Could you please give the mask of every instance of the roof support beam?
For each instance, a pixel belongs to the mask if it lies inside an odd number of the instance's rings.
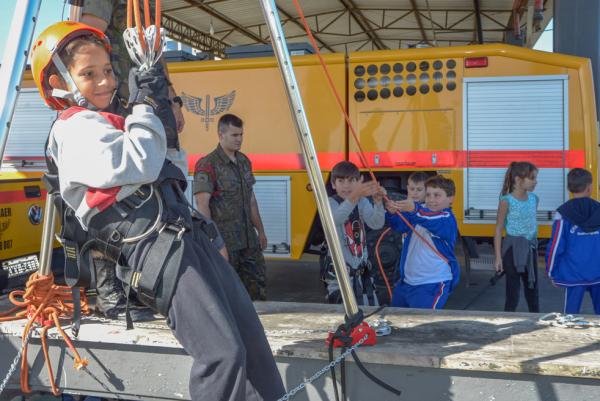
[[[166,30],[171,38],[183,43],[187,44],[199,50],[211,52],[220,57],[225,57],[224,49],[230,45],[225,42],[213,37],[167,15],[163,14],[161,20],[162,25]]]
[[[481,15],[480,4],[479,0],[473,0],[474,4],[475,14],[475,19],[477,35],[477,40],[479,44],[483,44],[484,42],[483,37],[482,24]]]
[[[260,43],[266,44],[270,44],[270,41],[261,37],[253,32],[247,29],[234,20],[211,7],[206,5],[205,3],[200,0],[183,0],[188,3],[203,11],[213,17],[221,21],[226,23],[234,28],[239,32],[252,39]]]
[[[385,49],[387,48],[380,38],[374,31],[369,22],[355,4],[352,0],[339,0],[349,12],[352,17],[361,28],[364,32],[373,42],[378,49]]]
[[[301,31],[305,31],[304,25],[295,18],[290,14],[279,6],[277,6],[278,11],[283,15],[290,21],[303,30]],[[328,44],[321,39],[317,34],[313,32],[313,35],[316,41],[320,42],[322,46],[323,47],[331,52],[335,52],[333,48]]]
[[[424,42],[428,44],[430,44],[429,40],[427,38],[421,17],[417,7],[416,2],[415,0],[410,0],[413,12],[415,15],[416,20],[420,31]]]

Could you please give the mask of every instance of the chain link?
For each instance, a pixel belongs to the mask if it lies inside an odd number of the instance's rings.
[[[16,370],[20,362],[23,352],[24,344],[29,341],[30,336],[34,329],[33,327],[29,332],[25,340],[21,343],[21,347],[19,348],[18,352],[10,366],[7,374],[0,385],[0,397],[4,390],[10,379]]]
[[[297,393],[305,388],[309,384],[316,380],[336,366],[349,355],[367,340],[369,336],[367,334],[358,341],[358,342],[341,354],[334,360],[322,368],[310,377],[311,378],[306,379],[296,387],[277,400],[278,401],[286,401],[291,399]]]
[[[341,363],[344,359],[365,342],[369,336],[365,334],[358,342],[341,354],[334,360],[319,370],[309,378],[305,380],[296,387],[276,401],[288,401],[307,386]],[[14,373],[22,357],[23,347],[21,347],[12,363],[6,376],[0,386],[0,395],[1,395],[10,378]],[[126,323],[122,321],[95,316],[84,316],[81,320],[101,323],[115,326],[126,327]],[[265,332],[268,334],[309,334],[321,332],[321,330],[270,330]],[[146,323],[134,323],[135,327],[166,330],[168,326]],[[26,340],[28,341],[31,331]]]
[[[538,323],[555,327],[568,328],[581,328],[596,327],[600,327],[600,323],[586,320],[582,317],[569,314],[563,314],[554,312],[544,315],[539,318]]]
[[[334,360],[322,368],[310,377],[311,378],[306,379],[296,387],[277,400],[278,401],[288,401],[307,386],[338,365],[349,355],[366,341],[369,336],[365,335],[358,342],[341,354]],[[268,330],[264,332],[268,335],[303,334],[311,334],[324,332],[328,332],[328,330],[301,330],[293,329],[287,330]],[[97,316],[87,316],[82,317],[82,321],[89,321],[112,325],[115,326],[125,327],[126,323],[122,321],[105,318]],[[166,326],[147,323],[134,323],[134,327],[165,330],[169,327]]]

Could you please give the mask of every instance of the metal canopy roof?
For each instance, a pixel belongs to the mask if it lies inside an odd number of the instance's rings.
[[[483,43],[505,42],[505,33],[513,30],[513,7],[519,8],[521,27],[525,26],[527,0],[301,0],[300,4],[321,49],[326,52],[338,52],[403,48],[422,43],[440,47],[478,43],[478,20],[480,20]],[[209,51],[222,56],[226,47],[250,44],[270,44],[259,0],[162,0],[163,24],[170,37],[204,51]],[[291,0],[276,0],[288,42],[309,42]],[[552,17],[552,0],[544,0],[544,27]],[[541,31],[534,35],[535,40],[540,35]]]

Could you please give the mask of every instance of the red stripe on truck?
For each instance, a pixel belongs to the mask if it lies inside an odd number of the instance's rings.
[[[36,197],[26,197],[24,189],[19,190],[7,191],[0,191],[0,204],[18,203],[25,202],[37,202],[41,200],[45,200],[47,195],[47,191],[42,189],[40,198]]]
[[[418,151],[396,152],[370,152],[364,153],[371,167],[396,168],[401,169],[424,168],[506,168],[513,161],[530,161],[539,168],[566,168],[585,167],[585,156],[584,151],[578,150],[557,151],[553,150],[479,150],[477,151]],[[350,160],[363,168],[358,153],[350,153]]]
[[[412,151],[390,152],[366,152],[365,156],[371,168],[409,169],[416,168],[506,168],[513,161],[530,161],[539,168],[566,168],[585,167],[585,154],[583,150],[480,150],[476,151]],[[297,153],[265,154],[245,153],[251,161],[255,171],[285,170],[305,170],[302,154]],[[318,157],[320,165],[323,170],[331,170],[336,163],[344,159],[343,152],[319,152]],[[188,157],[189,172],[193,172],[196,162],[205,154],[193,154]],[[348,159],[360,167],[365,168],[361,162],[358,153],[351,152]]]

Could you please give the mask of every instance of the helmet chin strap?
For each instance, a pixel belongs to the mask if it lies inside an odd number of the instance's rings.
[[[98,110],[98,108],[88,102],[78,89],[71,76],[67,68],[62,61],[56,52],[52,57],[53,62],[68,87],[69,91],[65,91],[60,89],[53,89],[52,95],[61,98],[72,101],[79,106],[87,108],[91,110]]]

